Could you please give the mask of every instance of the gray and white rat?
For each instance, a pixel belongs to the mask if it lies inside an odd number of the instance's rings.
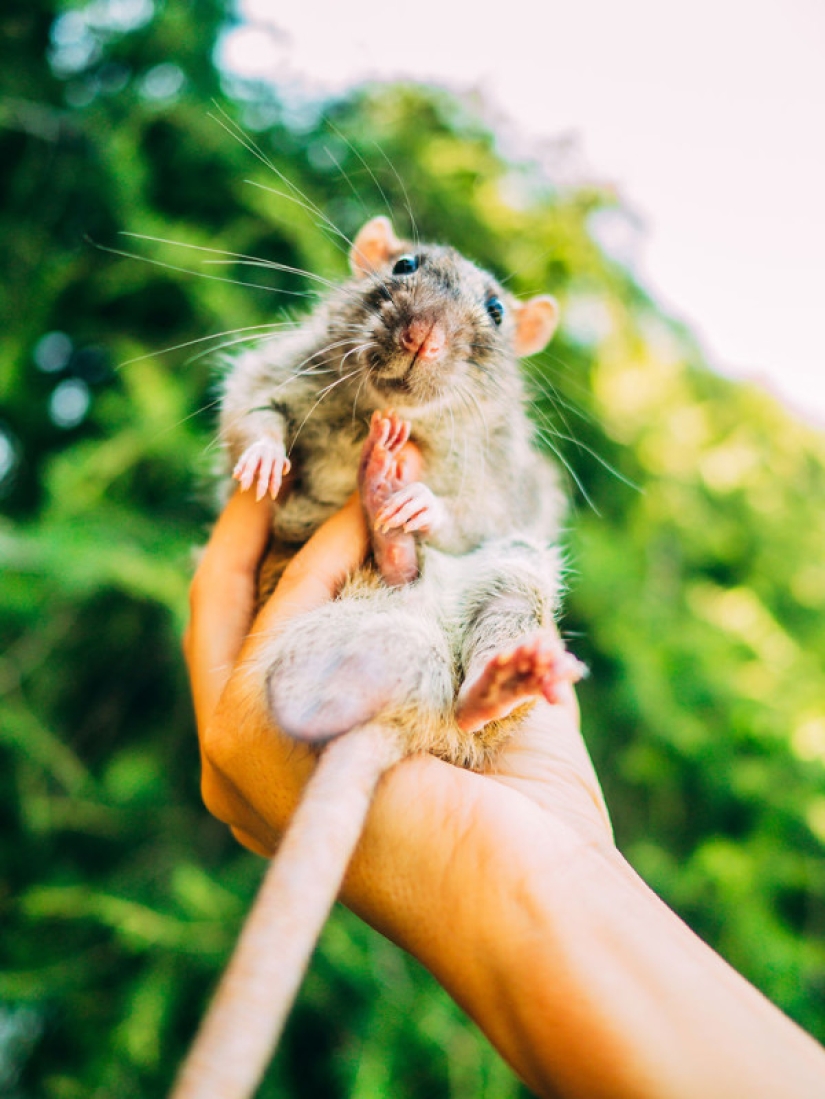
[[[557,325],[558,307],[546,294],[520,303],[490,275],[449,247],[398,240],[387,218],[372,218],[358,233],[349,252],[352,278],[330,294],[295,331],[280,335],[237,358],[224,382],[220,429],[241,486],[277,498],[272,527],[279,542],[302,543],[355,489],[363,449],[376,415],[389,406],[405,422],[422,458],[426,478],[398,486],[371,514],[375,557],[383,581],[396,589],[415,577],[426,558],[421,579],[410,591],[387,592],[370,569],[359,571],[335,603],[291,627],[289,637],[273,643],[268,681],[273,711],[280,726],[296,737],[324,740],[377,713],[406,731],[415,749],[427,749],[461,765],[481,766],[500,742],[500,726],[485,723],[468,738],[454,721],[458,689],[489,645],[525,636],[527,621],[518,615],[506,628],[498,599],[496,615],[487,613],[485,595],[516,583],[514,569],[528,570],[533,630],[547,624],[557,607],[560,582],[555,542],[564,505],[554,467],[535,448],[518,358],[542,350]],[[388,613],[399,622],[392,641],[380,624]],[[356,695],[351,686],[357,668],[364,688]],[[457,564],[454,554],[474,553]]]
[[[358,488],[372,537],[374,561],[355,572],[335,599],[294,619],[268,639],[253,669],[277,726],[289,735],[326,746],[258,898],[174,1092],[174,1099],[239,1099],[252,1093],[277,1038],[324,920],[334,901],[380,775],[405,755],[424,750],[477,770],[490,762],[525,706],[542,696],[553,702],[558,682],[578,679],[582,667],[563,650],[552,629],[562,585],[557,540],[564,502],[553,467],[534,447],[518,358],[541,351],[557,326],[557,303],[546,295],[518,303],[495,279],[449,247],[400,241],[386,218],[374,218],[357,234],[350,252],[352,276],[297,327],[238,357],[224,382],[220,429],[241,487],[274,499],[273,530],[278,542],[298,546]],[[410,479],[402,458],[409,439],[420,453],[423,476]]]
[[[547,295],[518,303],[497,281],[451,248],[400,241],[386,218],[374,218],[363,227],[352,244],[350,259],[353,277],[330,295],[298,328],[236,358],[224,382],[220,422],[221,437],[236,463],[235,474],[241,484],[278,497],[283,473],[292,466],[296,482],[274,513],[274,533],[285,542],[300,543],[355,490],[358,464],[373,411],[391,408],[411,424],[412,438],[423,454],[429,492],[409,486],[406,494],[427,496],[430,506],[426,536],[429,544],[451,553],[467,551],[493,535],[514,530],[554,539],[563,502],[552,467],[531,447],[533,432],[525,413],[526,398],[517,359],[541,351],[557,326],[558,305]]]

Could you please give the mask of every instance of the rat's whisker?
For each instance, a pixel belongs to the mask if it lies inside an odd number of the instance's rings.
[[[239,265],[256,266],[286,273],[296,274],[329,288],[335,289],[337,284],[308,270],[255,256],[167,238],[127,231],[122,231],[120,235],[152,243],[163,244],[202,253],[224,257],[219,260],[204,260],[204,263],[235,263]]]

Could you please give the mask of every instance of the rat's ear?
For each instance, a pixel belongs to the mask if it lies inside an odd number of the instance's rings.
[[[538,353],[547,345],[557,326],[559,317],[559,308],[555,299],[548,295],[541,295],[516,305],[515,314],[515,349],[517,357],[523,357]]]
[[[392,256],[398,253],[402,248],[402,244],[396,237],[390,221],[385,217],[375,217],[366,223],[357,234],[353,242],[349,257],[352,272],[359,279],[373,273]]]

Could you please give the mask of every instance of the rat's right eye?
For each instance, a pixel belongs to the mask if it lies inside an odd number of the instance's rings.
[[[408,275],[413,273],[419,268],[419,257],[409,254],[407,254],[400,257],[396,262],[392,270],[393,275]]]

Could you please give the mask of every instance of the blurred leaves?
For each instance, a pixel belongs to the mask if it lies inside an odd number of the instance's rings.
[[[599,243],[625,215],[616,194],[592,184],[556,186],[535,164],[509,162],[470,104],[415,87],[369,87],[320,111],[215,71],[214,44],[232,16],[220,0],[194,5],[107,0],[57,7],[44,0],[11,0],[0,15],[0,244],[6,279],[0,306],[0,758],[2,973],[0,977],[0,1091],[16,1098],[152,1097],[166,1090],[260,877],[261,864],[235,846],[199,803],[197,752],[180,650],[191,556],[214,514],[216,362],[312,304],[318,285],[301,271],[336,280],[345,270],[346,241],[369,215],[390,212],[400,233],[448,240],[526,294],[549,290],[562,302],[562,329],[548,352],[527,364],[539,437],[567,471],[572,505],[569,536],[571,592],[564,628],[593,673],[581,691],[587,732],[624,851],[664,898],[759,987],[820,1039],[825,1038],[825,440],[752,387],[732,384],[708,372],[689,333],[670,320]],[[524,1091],[467,1020],[419,967],[344,911],[330,923],[262,1096],[508,1098]],[[278,261],[278,271],[246,266],[244,255]]]

